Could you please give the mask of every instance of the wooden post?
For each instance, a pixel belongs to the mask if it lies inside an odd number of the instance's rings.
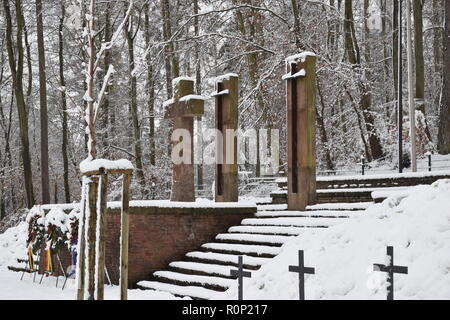
[[[128,260],[129,238],[129,200],[130,192],[131,174],[123,174],[122,199],[121,226],[121,240],[120,263],[120,296],[121,300],[127,300],[128,298],[127,292],[128,288]]]
[[[316,202],[316,148],[315,144],[316,124],[316,111],[315,107],[316,87],[316,58],[314,54],[310,53],[305,53],[286,58],[287,74],[282,78],[287,81],[287,86],[288,158],[288,210],[305,210],[306,206]]]
[[[178,201],[195,202],[195,196],[194,171],[194,166],[193,162],[194,158],[193,147],[194,139],[193,141],[194,129],[193,124],[194,118],[203,115],[204,111],[204,99],[198,96],[193,95],[194,89],[194,81],[184,78],[178,78],[173,80],[173,90],[174,94],[171,103],[167,104],[164,116],[165,119],[173,119],[174,125],[174,131],[178,129],[185,129],[190,135],[190,149],[187,150],[183,149],[183,153],[186,152],[190,157],[190,163],[173,163],[173,180],[171,196],[171,201]],[[174,146],[182,141],[173,141]]]
[[[96,267],[97,275],[96,274],[97,282],[97,293],[96,300],[104,300],[105,264],[105,230],[107,210],[107,191],[108,177],[103,167],[100,170],[101,173],[100,178],[100,190],[99,194],[100,198],[100,217],[97,218],[99,223],[98,230],[97,239],[99,246],[97,261],[97,269]]]
[[[96,251],[96,235],[97,213],[97,204],[98,182],[98,177],[90,177],[91,180],[88,184],[89,188],[88,194],[89,216],[89,228],[87,231],[88,235],[87,239],[88,253],[87,263],[88,273],[88,300],[93,300],[95,292],[95,273]]]
[[[216,149],[219,155],[216,157],[215,188],[215,202],[238,202],[238,164],[237,137],[236,135],[238,127],[238,75],[230,74],[216,79],[216,91],[214,95],[216,99],[215,113],[216,117],[216,130],[222,134],[220,138],[216,137]]]
[[[86,221],[85,217],[86,213],[86,205],[87,201],[84,199],[81,210],[81,215],[80,219],[79,224],[82,224],[81,231],[78,231],[81,233],[79,237],[80,241],[77,245],[77,249],[79,258],[78,260],[80,265],[78,269],[79,269],[80,275],[76,275],[79,279],[79,283],[77,293],[77,300],[84,300],[85,282],[85,264],[86,266],[85,257],[85,249],[86,245],[85,242],[85,225]],[[89,190],[88,184],[83,182],[83,186]],[[83,193],[87,190],[82,190]],[[87,179],[85,176],[83,179]]]

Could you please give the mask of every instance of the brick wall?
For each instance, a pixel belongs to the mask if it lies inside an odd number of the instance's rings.
[[[134,288],[137,281],[148,279],[154,271],[164,269],[172,261],[182,259],[187,252],[198,249],[202,244],[213,240],[218,233],[226,232],[228,228],[234,225],[239,225],[242,219],[253,216],[256,208],[175,208],[137,208],[131,208],[130,218],[129,261],[129,287]],[[118,285],[119,275],[119,266],[120,248],[119,244],[120,230],[120,210],[109,210],[107,221],[106,263],[112,282]]]

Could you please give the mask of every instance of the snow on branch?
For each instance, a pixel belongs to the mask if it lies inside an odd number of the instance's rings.
[[[108,86],[109,80],[112,75],[115,71],[114,66],[110,63],[107,73],[104,78],[101,90],[99,93],[98,97],[97,102],[94,103],[94,124],[97,120],[98,116],[98,110],[102,103],[105,95],[106,93],[107,95],[106,90]]]
[[[134,0],[130,0],[129,6],[124,18],[119,26],[116,30],[111,39],[109,42],[102,43],[101,47],[97,55],[94,70],[97,69],[98,65],[99,64],[103,54],[105,51],[111,49],[117,40],[119,36],[130,16],[133,9],[134,4]]]

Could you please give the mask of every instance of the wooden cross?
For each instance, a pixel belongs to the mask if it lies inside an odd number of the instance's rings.
[[[299,277],[299,299],[301,300],[305,300],[305,289],[304,291],[305,274],[315,274],[315,269],[310,267],[305,267],[304,264],[304,252],[303,250],[299,250],[298,254],[299,262],[298,266],[289,266],[289,271],[298,273]]]
[[[216,128],[221,137],[216,137],[216,167],[215,180],[216,178],[215,199],[216,202],[238,202],[238,177],[237,136],[229,134],[231,130],[234,132],[238,129],[238,76],[235,74],[227,74],[216,79],[216,91],[211,95],[215,97],[216,102],[215,106]]]
[[[234,276],[238,278],[238,286],[239,284],[238,293],[238,298],[239,300],[243,300],[243,278],[246,277],[251,278],[251,273],[246,271],[243,271],[243,257],[239,255],[238,260],[238,270],[230,270],[231,276]]]
[[[388,246],[387,249],[387,255],[389,256],[390,260],[388,265],[376,264],[374,264],[374,271],[377,271],[384,272],[388,273],[388,283],[389,283],[387,295],[387,300],[394,300],[394,273],[404,274],[408,274],[408,267],[402,266],[395,266],[394,263],[394,257],[393,252],[394,250],[392,246]]]
[[[172,84],[174,93],[173,98],[165,103],[165,110],[164,119],[172,119],[174,124],[173,129],[184,129],[188,131],[190,135],[188,143],[183,142],[183,146],[188,146],[182,150],[184,155],[191,160],[187,163],[173,163],[173,180],[171,196],[171,201],[176,201],[195,202],[194,169],[194,154],[193,150],[194,140],[194,118],[204,115],[204,98],[199,96],[193,95],[194,91],[194,80],[187,78],[181,77],[173,80]],[[183,141],[181,136],[177,141],[172,141],[175,145]]]

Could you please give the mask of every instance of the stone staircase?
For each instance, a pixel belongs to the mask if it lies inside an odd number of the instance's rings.
[[[254,217],[242,220],[240,225],[229,228],[227,233],[218,234],[213,242],[203,244],[197,251],[188,252],[182,261],[174,261],[169,264],[166,270],[154,272],[150,279],[138,282],[138,288],[165,291],[181,297],[186,296],[196,299],[209,299],[226,290],[237,281],[230,275],[230,271],[236,268],[238,263],[238,256],[243,256],[244,269],[251,272],[257,270],[264,264],[280,253],[280,247],[291,238],[302,234],[305,228],[314,228],[318,230],[324,230],[329,227],[340,223],[351,216],[360,214],[375,202],[380,202],[393,193],[402,192],[409,187],[420,184],[429,184],[439,179],[450,178],[450,171],[427,173],[415,173],[344,177],[317,177],[317,204],[308,206],[305,211],[288,211],[286,203],[287,187],[286,178],[277,179],[279,190],[271,193],[272,202],[258,205],[258,210]]]
[[[218,234],[213,242],[203,244],[197,251],[188,252],[182,261],[175,261],[170,263],[166,270],[154,272],[150,280],[141,281],[137,284],[139,288],[169,292],[177,296],[187,296],[194,299],[209,299],[218,293],[225,291],[236,281],[234,277],[230,275],[230,270],[237,268],[238,256],[243,256],[244,269],[251,272],[257,270],[271,259],[280,253],[280,247],[292,237],[299,235],[307,228],[324,229],[342,222],[346,218],[360,213],[374,202],[363,202],[361,203],[337,203],[321,204],[310,206],[304,211],[287,211],[287,206],[282,204],[264,204],[258,206],[258,211],[253,218],[244,219],[240,225],[231,227],[226,233]]]

